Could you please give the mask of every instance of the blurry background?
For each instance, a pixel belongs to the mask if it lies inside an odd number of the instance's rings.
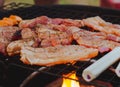
[[[0,0],[1,3],[1,1],[5,1],[4,5],[5,4],[8,4],[12,2],[20,3],[21,2],[22,3],[35,4],[36,1],[36,5],[44,5],[59,4],[69,4],[84,5],[97,6],[110,8],[115,9],[119,9],[120,11],[120,0]]]
[[[100,4],[99,5],[99,0],[60,0],[60,4],[81,4],[86,5],[99,6]]]
[[[99,0],[59,0],[59,4],[79,4],[86,5],[99,6],[100,4],[99,5]],[[34,4],[34,0],[5,0],[5,4],[7,4],[13,2],[19,3],[20,2],[27,3]]]

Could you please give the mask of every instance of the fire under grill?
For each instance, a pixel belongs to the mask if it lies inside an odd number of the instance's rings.
[[[51,83],[55,81],[61,82],[60,78],[69,78],[62,75],[65,74],[75,71],[79,81],[84,84],[91,85],[96,85],[95,87],[120,87],[120,78],[117,77],[114,71],[115,67],[119,64],[117,63],[115,64],[101,74],[98,78],[93,81],[88,83],[84,81],[81,77],[82,71],[96,60],[103,56],[105,54],[101,54],[99,55],[95,58],[89,61],[85,62],[79,62],[79,61],[73,64],[63,64],[50,67],[40,66],[32,66],[23,64],[19,59],[20,58],[19,55],[13,57],[3,56],[1,53],[0,58],[0,85],[5,85],[5,87],[7,86],[16,87],[20,86],[21,87],[50,87]],[[13,5],[9,4],[8,9],[10,5],[11,7],[12,5],[13,9],[5,10],[7,9],[1,9],[0,14],[0,18],[14,14],[20,16],[24,19],[28,19],[43,15],[45,15],[52,18],[57,18],[55,17],[63,18],[82,19],[84,18],[97,16],[97,15],[101,17],[105,20],[110,22],[120,24],[120,11],[116,10],[102,8],[89,6],[70,5],[64,5],[46,6],[37,6],[25,4],[23,2],[23,5],[14,3]]]

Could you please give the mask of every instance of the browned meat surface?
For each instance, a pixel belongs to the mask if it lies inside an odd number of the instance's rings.
[[[20,59],[23,63],[31,65],[42,65],[49,66],[59,64],[71,63],[77,61],[81,61],[85,60],[84,61],[94,57],[98,55],[98,50],[96,49],[91,48],[87,48],[83,46],[75,45],[68,45],[66,46],[58,46],[52,47],[40,48],[26,47],[22,47],[21,52],[21,59]]]
[[[106,34],[102,32],[93,32],[84,30],[74,26],[68,27],[66,27],[66,31],[64,31],[64,32],[52,29],[51,28],[51,27],[47,25],[48,26],[41,25],[43,26],[38,26],[40,27],[33,30],[29,29],[30,28],[24,29],[22,31],[22,37],[25,38],[34,38],[34,45],[33,43],[32,47],[46,47],[60,45],[70,45],[74,38],[78,43],[79,44],[85,46],[91,47],[99,49],[100,52],[105,52],[113,49],[114,47],[119,46],[119,43],[115,42],[112,42],[118,40],[118,42],[120,37],[110,34]],[[109,40],[113,40],[114,41],[109,41]]]
[[[63,45],[67,45],[71,44],[71,43],[73,39],[72,34],[69,32],[64,32],[56,30],[50,29],[50,27],[48,26],[42,26],[44,25],[41,26],[38,28],[33,29],[35,30],[28,29],[30,28],[23,29],[21,33],[22,37],[22,39],[27,40],[25,39],[29,40],[33,39],[34,41],[35,42],[33,47],[46,47],[50,46]]]
[[[105,38],[102,34],[94,32],[91,32],[84,30],[81,29],[79,32],[75,32],[73,35],[73,37],[78,43],[78,44],[88,47],[96,48],[99,49],[100,52],[103,52],[111,50],[118,46],[120,46],[120,43],[119,43],[112,41],[106,40],[106,36]]]
[[[41,16],[30,20],[23,20],[19,25],[20,28],[22,28],[21,33],[21,39],[16,41],[13,41],[13,36],[14,36],[13,32],[8,35],[6,35],[8,34],[3,32],[2,34],[0,33],[1,38],[0,39],[1,43],[2,41],[8,44],[6,45],[7,44],[0,43],[0,49],[3,53],[4,52],[7,45],[7,50],[9,56],[11,56],[20,53],[21,59],[20,59],[23,63],[33,65],[50,66],[58,64],[71,63],[77,61],[84,61],[94,57],[98,55],[98,51],[102,53],[107,52],[113,49],[118,46],[120,46],[120,36],[120,25],[113,24],[105,21],[99,17],[98,16],[84,19],[82,20],[78,20],[58,18],[50,18],[46,16]],[[86,26],[91,28],[93,31],[89,31],[81,29],[79,28],[83,26]],[[74,39],[76,44],[77,45],[73,45]],[[101,32],[93,32],[95,30],[99,31]]]
[[[97,30],[103,32],[107,34],[111,34],[115,35],[120,36],[120,25],[114,24],[113,24],[109,22],[104,21],[103,19],[98,16],[94,17],[87,18],[82,20],[85,27],[86,26],[87,26],[93,29],[93,30]]]
[[[95,35],[95,36],[100,38],[103,39],[109,40],[117,42],[120,42],[120,37],[113,34],[107,34],[103,32],[97,32],[87,31],[84,29],[82,29],[82,31],[83,31],[90,35]],[[73,27],[68,27],[67,31],[66,32],[73,34],[75,32],[79,32],[79,30],[81,30],[80,28],[72,26]]]
[[[20,22],[19,27],[24,28],[33,28],[41,24],[44,25],[52,24],[55,25],[59,25],[72,26],[80,27],[81,25],[81,20],[65,19],[59,18],[50,18],[46,16],[39,16],[41,17],[37,17],[33,19],[29,20],[25,20],[21,21],[21,24]]]
[[[42,30],[38,32],[37,31],[38,37],[39,40],[40,38],[41,42],[41,46],[44,47],[50,46],[63,45],[67,45],[71,44],[71,43],[73,39],[72,34],[65,32],[63,32],[51,30],[44,31],[46,30],[42,31]],[[49,45],[48,46],[48,44],[49,44]]]
[[[21,38],[19,33],[20,29],[21,28],[9,26],[7,27],[0,27],[0,53],[6,54],[6,47],[10,42],[14,40],[19,39]]]
[[[35,32],[28,28],[25,28],[21,30],[21,34],[22,38],[22,39],[26,40],[24,39],[33,39],[35,36]]]
[[[107,34],[107,39],[110,40],[117,42],[119,42],[120,44],[120,36],[119,36],[112,34]]]
[[[22,38],[21,40],[13,41],[7,46],[7,49],[8,55],[11,55],[9,56],[17,54],[20,52],[22,46],[27,45],[31,46],[32,47],[36,47],[34,48],[39,47],[46,47],[60,45],[67,45],[71,44],[71,43],[73,39],[73,38],[72,34],[69,32],[65,32],[57,31],[45,28],[36,28],[36,30],[34,30],[34,31],[28,28],[26,28],[21,31]]]
[[[31,41],[17,40],[16,41],[12,41],[9,45],[8,43],[7,50],[7,52],[9,56],[16,55],[14,54],[19,54],[22,46],[32,46],[34,43],[35,42],[31,40]]]
[[[19,23],[19,27],[22,28],[29,28],[30,27],[30,23],[31,25],[32,23],[34,20],[35,19],[32,19],[28,20],[23,20]]]
[[[85,35],[87,37],[88,36],[88,38],[92,38],[90,37],[89,36],[94,36],[99,39],[99,38],[102,39],[106,39],[107,37],[107,35],[105,33],[101,32],[93,32],[83,29],[75,27],[69,27],[68,30],[68,32],[71,32],[74,36],[74,33],[79,32],[83,35]]]

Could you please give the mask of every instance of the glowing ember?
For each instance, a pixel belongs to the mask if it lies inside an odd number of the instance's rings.
[[[62,87],[80,87],[80,85],[78,81],[75,81],[79,79],[76,77],[76,73],[71,73],[63,76],[70,78],[71,78],[71,79],[63,78],[63,82]],[[74,80],[70,80],[72,79],[76,79]]]

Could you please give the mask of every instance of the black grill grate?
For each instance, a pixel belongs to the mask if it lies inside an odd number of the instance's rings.
[[[24,19],[28,19],[43,15],[45,15],[49,17],[56,18],[56,17],[63,18],[81,19],[94,16],[98,16],[97,15],[101,17],[105,20],[110,22],[120,24],[120,11],[116,10],[102,8],[89,6],[71,5],[64,5],[46,6],[36,6],[22,3],[18,4],[13,3],[4,7],[4,9],[1,9],[0,14],[0,18],[5,17],[3,16],[8,16],[12,14],[18,15],[22,17]],[[47,67],[47,69],[39,72],[43,73],[58,77],[62,77],[62,75],[66,73],[70,73],[72,71],[76,71],[78,77],[81,77],[82,70],[86,68],[87,66],[91,64],[91,62],[89,61],[87,62],[78,62],[73,65],[69,64],[63,65],[58,65],[51,67]],[[19,56],[16,56],[12,58],[5,57],[4,60],[1,57],[0,59],[2,61],[8,66],[8,70],[10,66],[15,67],[21,68],[32,71],[39,71],[37,70],[41,67],[39,66],[32,66],[26,65],[19,61]],[[118,78],[115,74],[115,73],[108,69],[96,79],[112,83],[114,86],[115,87],[120,87],[120,78]],[[113,68],[118,64],[117,62],[116,65],[113,65]],[[100,58],[100,57],[101,56],[97,57]],[[4,56],[0,56],[2,57]],[[90,84],[89,82],[88,84]],[[7,9],[9,10],[6,10]],[[91,83],[92,85],[92,82]]]

